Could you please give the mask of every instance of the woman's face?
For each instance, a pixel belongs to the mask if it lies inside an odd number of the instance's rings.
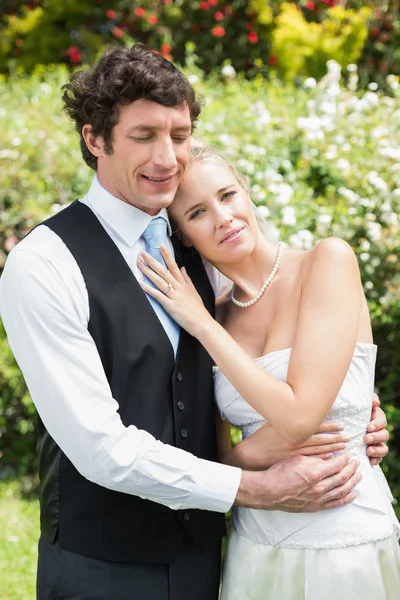
[[[169,210],[171,218],[179,228],[187,245],[192,245],[207,259],[214,264],[232,264],[244,259],[254,250],[259,234],[259,228],[253,213],[250,198],[228,167],[209,158],[192,164],[187,169],[175,200]]]

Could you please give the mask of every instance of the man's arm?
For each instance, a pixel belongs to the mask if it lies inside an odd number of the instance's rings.
[[[234,500],[241,476],[241,470],[202,460],[186,452],[155,440],[147,431],[138,430],[134,425],[125,428],[118,413],[118,403],[113,397],[95,344],[87,329],[88,316],[84,304],[86,290],[76,262],[70,267],[70,255],[51,256],[51,260],[31,249],[32,244],[16,247],[9,257],[0,284],[0,310],[11,348],[22,371],[36,408],[47,430],[79,472],[90,481],[113,490],[135,495],[164,504],[173,509],[199,508],[221,512],[228,510]],[[59,245],[55,245],[50,254],[58,252]]]
[[[236,468],[199,459],[183,450],[162,444],[148,433],[133,426],[124,427],[118,413],[118,404],[112,396],[95,344],[89,333],[81,296],[86,293],[77,265],[74,272],[68,272],[64,255],[57,262],[33,251],[28,246],[15,248],[9,257],[0,284],[0,311],[10,343],[42,420],[50,434],[81,474],[98,485],[158,502],[175,509],[196,508],[224,512],[235,502],[255,507],[305,511],[315,510],[319,501],[321,506],[328,507],[330,498],[341,505],[352,500],[346,490],[354,485],[353,470],[355,463],[346,466],[347,460],[340,457],[326,466],[322,460],[309,458],[299,462],[297,458],[287,463],[281,463],[267,473],[249,473]],[[327,497],[326,486],[335,488]]]

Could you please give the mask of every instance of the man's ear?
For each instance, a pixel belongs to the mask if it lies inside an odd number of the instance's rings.
[[[92,154],[98,158],[104,156],[104,139],[100,136],[96,136],[93,134],[92,125],[87,124],[82,127],[82,135],[89,150]]]

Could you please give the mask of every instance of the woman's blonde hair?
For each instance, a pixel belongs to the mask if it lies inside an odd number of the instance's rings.
[[[188,168],[192,164],[202,161],[209,160],[228,168],[232,173],[241,187],[243,188],[246,193],[250,195],[250,183],[248,177],[237,169],[234,164],[231,163],[227,160],[218,152],[212,148],[196,140],[194,143],[192,142],[188,164]]]

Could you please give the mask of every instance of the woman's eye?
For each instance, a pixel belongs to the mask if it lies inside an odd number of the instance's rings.
[[[194,219],[198,216],[204,212],[204,209],[200,209],[196,210],[190,217],[190,220]]]
[[[221,199],[222,200],[227,200],[227,199],[237,193],[233,190],[230,191],[226,192],[222,194]]]

